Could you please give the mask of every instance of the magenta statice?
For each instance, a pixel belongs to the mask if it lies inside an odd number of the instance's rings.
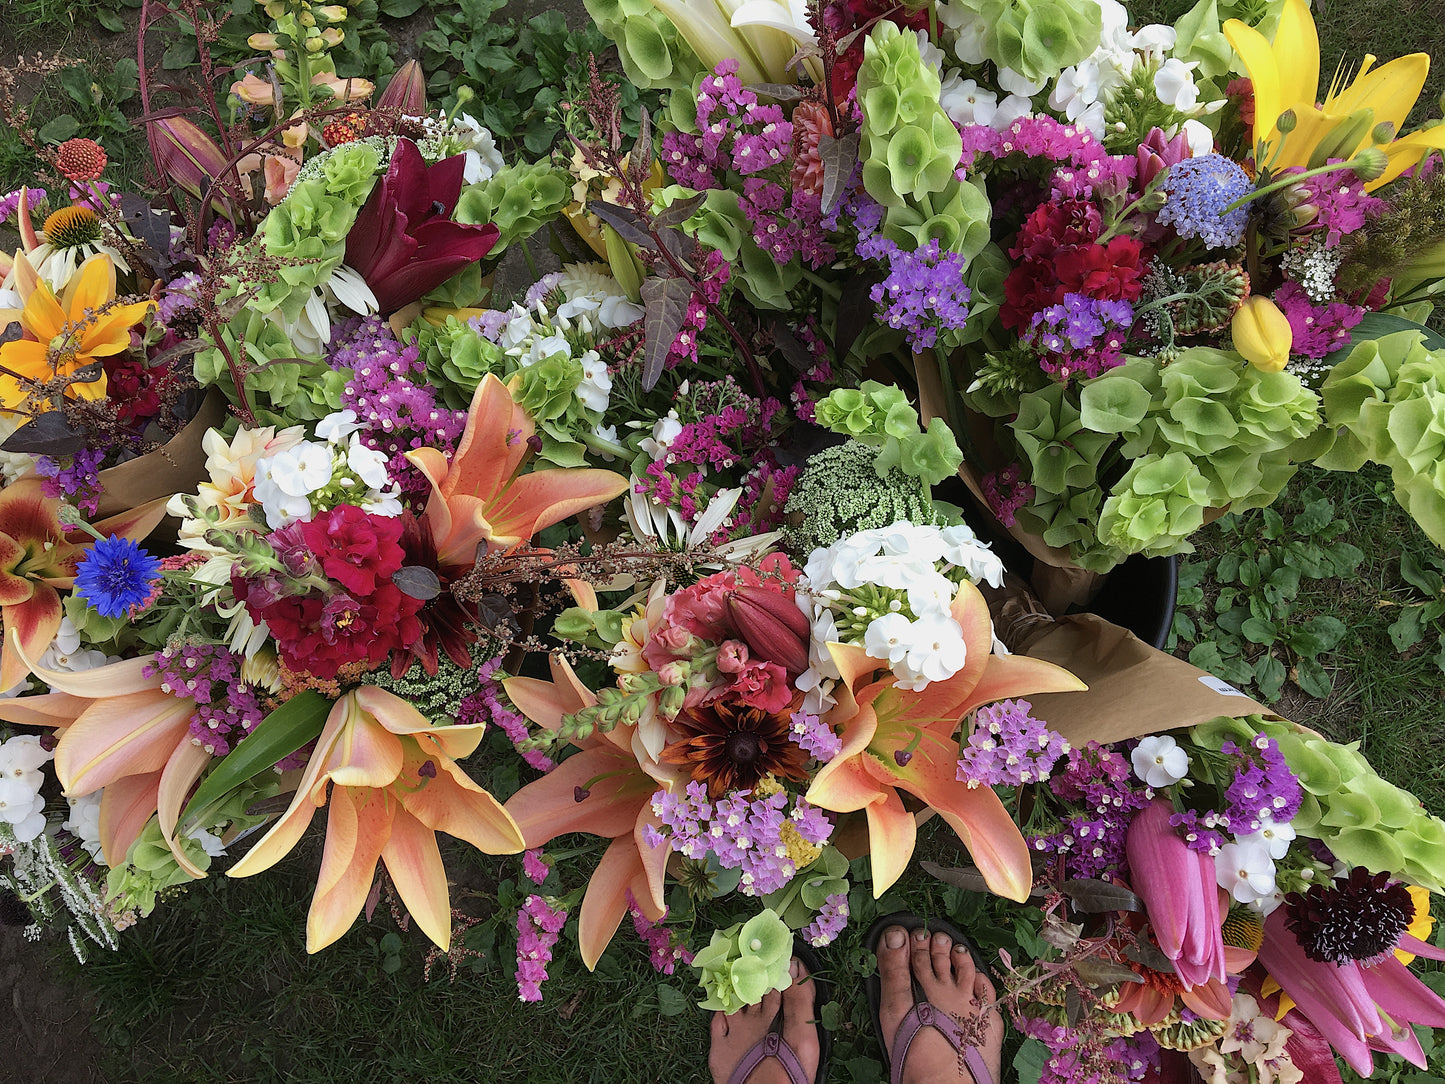
[[[544,897],[534,894],[528,896],[523,906],[517,913],[516,926],[518,935],[515,974],[520,1000],[533,1002],[542,1000],[541,984],[548,978],[547,965],[552,960],[552,952],[567,918],[567,911],[556,907]]]

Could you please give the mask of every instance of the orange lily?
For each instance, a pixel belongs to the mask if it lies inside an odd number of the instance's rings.
[[[518,475],[528,453],[535,426],[524,410],[514,402],[505,384],[490,374],[477,386],[463,437],[449,463],[442,451],[425,447],[406,454],[431,482],[432,492],[425,513],[437,543],[440,564],[473,564],[480,544],[508,549],[530,539],[536,532],[571,515],[614,498],[626,489],[629,481],[617,473],[596,469],[546,469]]]
[[[40,381],[71,375],[100,358],[113,355],[130,348],[130,329],[141,321],[154,304],[150,301],[127,305],[114,305],[116,281],[115,266],[108,255],[101,254],[86,260],[58,299],[47,283],[37,278],[30,290],[20,317],[25,337],[0,345],[0,365],[29,380]],[[12,409],[24,403],[32,390],[24,381],[8,374],[0,374],[0,406]],[[96,401],[107,394],[104,375],[94,380],[67,384],[67,395]]]
[[[7,650],[13,647],[16,657],[54,691],[43,695],[0,699],[0,720],[27,725],[63,727],[55,752],[56,772],[66,796],[76,798],[101,789],[99,832],[107,864],[118,865],[153,814],[160,813],[161,831],[183,869],[195,877],[205,877],[174,843],[174,832],[185,798],[213,757],[189,738],[189,720],[197,708],[194,699],[177,697],[161,689],[162,675],[143,676],[151,657],[130,659],[79,672],[51,671],[37,667],[21,644],[18,631],[10,630]]]
[[[1030,854],[1019,830],[995,793],[988,787],[971,788],[957,780],[958,744],[955,734],[965,716],[980,705],[1024,694],[1083,690],[1085,685],[1059,666],[1020,656],[991,655],[991,625],[985,600],[972,584],[964,583],[953,600],[951,614],[963,630],[967,650],[965,667],[950,679],[932,683],[917,693],[900,690],[892,674],[856,689],[878,666],[859,646],[829,644],[842,678],[839,703],[832,709],[831,722],[841,725],[842,750],[820,770],[805,798],[818,807],[840,813],[864,810],[867,816],[875,898],[881,896],[906,869],[916,841],[916,820],[904,807],[899,791],[904,789],[927,803],[957,832],[993,893],[1022,902],[1027,899],[1032,883]]]
[[[38,658],[57,633],[63,614],[59,590],[72,587],[84,544],[69,534],[58,518],[59,500],[45,497],[41,480],[27,476],[0,490],[0,604],[6,636],[0,655],[0,689],[9,689],[24,677],[28,668],[16,645],[31,659]],[[145,538],[164,516],[164,498],[95,524],[101,535],[115,535],[134,540]]]
[[[266,870],[295,848],[315,813],[331,797],[326,841],[317,886],[307,920],[307,952],[315,953],[345,934],[361,910],[372,883],[378,857],[385,863],[401,898],[423,932],[445,951],[449,946],[452,925],[449,892],[435,834],[439,830],[467,841],[489,855],[517,853],[524,845],[517,824],[491,794],[475,784],[455,762],[471,753],[481,740],[484,724],[435,726],[412,706],[386,690],[364,685],[347,693],[334,704],[289,808],[256,846],[228,871],[231,876],[249,876]]]
[[[584,964],[592,970],[626,914],[629,889],[643,913],[656,921],[664,912],[664,875],[671,848],[666,842],[655,848],[648,844],[643,831],[660,827],[651,805],[653,794],[686,786],[687,772],[635,756],[629,727],[619,726],[609,732],[598,731],[575,743],[580,749],[545,776],[518,791],[506,805],[521,831],[526,848],[536,848],[565,833],[582,832],[613,840],[588,883],[579,918],[579,944]],[[551,657],[552,682],[520,677],[507,679],[503,686],[515,706],[530,720],[552,731],[559,727],[563,716],[596,704],[596,697],[576,676],[564,658]]]

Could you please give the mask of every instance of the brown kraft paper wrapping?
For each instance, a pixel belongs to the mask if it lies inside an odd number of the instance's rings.
[[[199,411],[186,426],[162,447],[99,473],[103,489],[95,517],[103,518],[131,510],[158,498],[191,491],[197,483],[206,478],[205,458],[202,442],[208,429],[221,425],[226,417],[224,397],[213,389],[203,400]]]

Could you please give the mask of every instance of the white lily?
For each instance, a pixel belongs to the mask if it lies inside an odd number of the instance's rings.
[[[722,59],[735,58],[739,61],[738,77],[743,84],[796,82],[797,73],[787,67],[800,46],[814,44],[816,39],[807,21],[806,3],[797,0],[652,0],[653,5],[671,21],[705,66],[711,71]]]

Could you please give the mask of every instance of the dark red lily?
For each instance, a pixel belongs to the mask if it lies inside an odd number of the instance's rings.
[[[500,234],[495,224],[471,225],[450,221],[463,184],[464,156],[453,156],[428,168],[414,142],[399,140],[388,169],[361,210],[347,238],[346,263],[360,273],[375,294],[382,314],[389,314],[418,299],[491,250]]]

